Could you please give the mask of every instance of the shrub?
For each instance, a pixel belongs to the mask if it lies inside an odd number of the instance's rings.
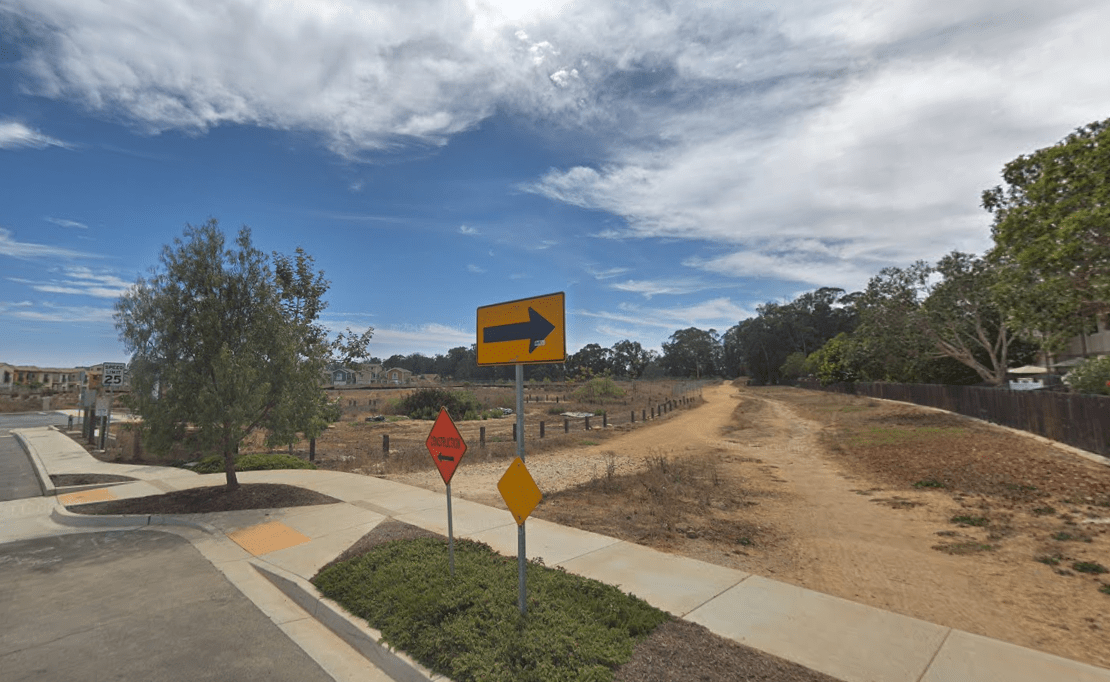
[[[439,414],[441,407],[445,407],[453,417],[462,420],[479,418],[483,408],[477,399],[472,393],[465,391],[453,391],[436,388],[425,388],[416,391],[403,399],[399,410],[414,419],[435,420]]]
[[[1073,368],[1063,379],[1064,383],[1072,390],[1080,393],[1110,395],[1110,357],[1088,359]]]
[[[578,401],[592,403],[597,402],[601,402],[607,399],[614,399],[623,397],[625,393],[611,378],[605,377],[596,377],[588,381],[572,393],[572,398]]]
[[[266,453],[245,454],[236,458],[236,471],[287,469],[316,469],[316,465],[288,454]],[[224,473],[224,459],[222,455],[211,455],[202,459],[193,470],[199,474]]]

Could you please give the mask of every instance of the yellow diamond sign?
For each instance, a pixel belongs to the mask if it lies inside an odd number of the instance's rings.
[[[518,525],[522,525],[542,499],[542,494],[520,457],[516,457],[498,483],[498,488],[510,511],[516,519]]]

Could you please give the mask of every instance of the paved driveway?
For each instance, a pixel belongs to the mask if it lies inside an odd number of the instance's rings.
[[[0,665],[3,681],[85,682],[91,680],[133,680],[179,682],[215,680],[264,680],[276,682],[329,682],[333,680],[187,541],[167,532],[129,530],[68,535],[0,544]]]
[[[39,496],[43,494],[28,457],[14,437],[10,435],[10,429],[55,425],[65,425],[68,421],[67,416],[54,412],[32,412],[28,413],[0,413],[0,502]]]

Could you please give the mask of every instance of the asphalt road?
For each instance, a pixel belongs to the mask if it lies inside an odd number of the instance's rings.
[[[173,534],[147,530],[130,530],[68,535],[0,544],[0,676],[6,682],[41,681],[137,680],[185,682],[216,680],[265,680],[269,682],[331,682],[331,678],[187,541]]]
[[[0,501],[6,501],[41,496],[43,492],[35,475],[29,459],[18,442],[10,433],[10,429],[55,425],[66,425],[68,420],[67,416],[54,412],[30,412],[26,413],[0,413]]]

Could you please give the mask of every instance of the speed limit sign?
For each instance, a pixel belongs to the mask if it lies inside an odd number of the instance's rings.
[[[124,374],[126,365],[122,363],[103,363],[103,370],[102,385],[109,390],[114,390],[122,388],[124,384]]]

